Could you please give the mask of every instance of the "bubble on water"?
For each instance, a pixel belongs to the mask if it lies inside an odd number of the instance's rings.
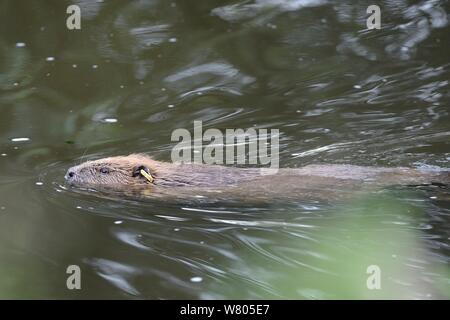
[[[17,82],[16,82],[12,85],[17,86],[20,84]]]
[[[102,120],[104,121],[102,122],[111,123],[116,123],[119,121],[115,118],[106,118]]]
[[[49,56],[50,57],[46,57],[46,61],[50,62],[55,61],[55,57]]]
[[[179,228],[175,228],[175,229],[173,230],[177,232],[181,230]]]
[[[114,221],[114,224],[118,225],[123,223],[123,221],[121,220],[116,220],[118,221]]]
[[[72,66],[73,68],[77,68],[77,64],[72,64]]]
[[[0,210],[5,210],[7,208],[3,206],[2,207],[1,205]]]
[[[173,108],[175,106],[173,104],[169,104],[168,107],[169,108]]]
[[[320,210],[320,208],[316,206],[312,205],[300,205],[301,208],[305,210],[311,211],[316,210]]]
[[[11,141],[14,142],[23,142],[30,141],[30,138],[24,137],[20,137],[16,138],[12,138]]]
[[[356,89],[360,89],[363,88],[359,85],[354,85],[353,87]]]
[[[198,283],[203,281],[203,278],[198,276],[194,277],[193,276],[190,280],[191,282]]]
[[[35,183],[36,185],[41,186],[45,183],[39,181]]]
[[[2,157],[6,157],[8,155],[6,153],[2,153],[1,155]]]
[[[18,42],[17,44],[16,42],[16,47],[24,47],[27,45],[23,42]]]
[[[80,206],[76,206],[76,209],[82,209],[82,207]]]
[[[95,64],[93,65],[92,66],[93,69],[97,69],[98,67],[99,66]]]
[[[177,42],[177,38],[171,38],[170,37],[169,42],[173,43]]]
[[[120,85],[120,87],[122,90],[125,86],[124,85]]]

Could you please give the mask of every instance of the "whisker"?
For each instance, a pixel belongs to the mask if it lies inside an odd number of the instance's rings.
[[[86,153],[88,150],[89,146],[87,147],[86,148],[82,155],[80,159],[80,163],[79,164],[83,163],[83,159],[86,154]]]

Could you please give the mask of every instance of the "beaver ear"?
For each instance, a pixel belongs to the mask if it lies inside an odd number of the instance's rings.
[[[132,177],[136,177],[141,175],[141,170],[143,170],[147,173],[150,174],[150,169],[149,171],[148,167],[141,165],[142,166],[137,166],[133,168],[132,175]]]
[[[149,170],[148,167],[142,165],[134,168],[133,169],[132,175],[133,177],[137,177],[137,176],[145,178],[148,182],[153,183],[154,181],[154,179]]]

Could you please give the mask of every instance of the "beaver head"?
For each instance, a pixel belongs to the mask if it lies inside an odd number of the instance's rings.
[[[154,173],[158,163],[146,155],[140,154],[132,154],[127,156],[119,156],[100,159],[92,161],[88,161],[79,165],[69,168],[64,178],[71,184],[82,186],[117,186],[121,185],[134,186],[144,186],[153,182]]]

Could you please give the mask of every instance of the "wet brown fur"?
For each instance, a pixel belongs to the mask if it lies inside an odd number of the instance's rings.
[[[365,167],[350,165],[311,165],[296,169],[279,169],[275,175],[261,175],[261,170],[254,168],[238,168],[215,165],[183,164],[176,164],[157,161],[144,154],[133,154],[126,156],[110,157],[83,163],[67,170],[74,173],[73,178],[66,178],[74,185],[106,189],[112,189],[129,194],[144,196],[154,195],[173,196],[181,198],[196,196],[212,196],[227,198],[245,198],[262,199],[294,197],[326,199],[339,197],[348,193],[357,192],[363,188],[372,188],[377,186],[398,185],[445,184],[450,183],[450,176],[449,171],[424,171],[408,168]],[[146,166],[154,178],[153,184],[140,175],[133,177],[133,172],[140,166]],[[101,168],[105,168],[109,173],[101,173]]]

